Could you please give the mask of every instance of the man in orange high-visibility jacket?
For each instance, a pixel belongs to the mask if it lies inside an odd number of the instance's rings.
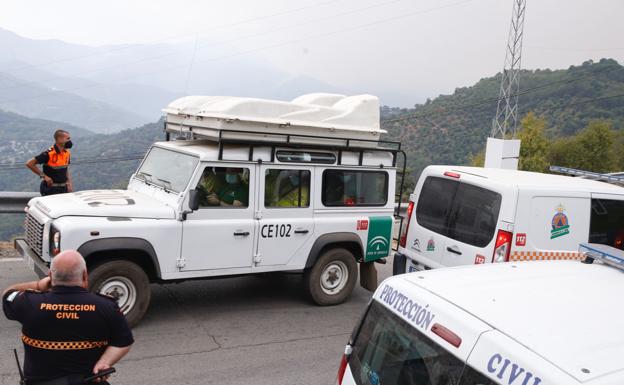
[[[71,154],[69,150],[72,146],[70,135],[67,131],[61,130],[57,130],[54,134],[55,144],[48,149],[27,162],[26,165],[31,171],[39,176],[42,180],[40,186],[40,192],[42,196],[71,192],[73,191],[72,180],[69,171],[69,167]],[[37,166],[37,164],[43,164],[42,171]]]

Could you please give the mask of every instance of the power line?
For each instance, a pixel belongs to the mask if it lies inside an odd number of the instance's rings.
[[[608,96],[595,98],[587,100],[570,103],[565,106],[567,107],[592,102],[605,100],[617,98],[624,97],[624,92],[623,94],[619,94]]]
[[[352,27],[341,29],[297,39],[269,45],[218,57],[211,58],[206,60],[195,61],[195,63],[215,62],[217,61],[245,55],[270,49],[277,48],[319,38],[331,36],[341,33],[354,31],[372,26],[402,19],[417,15],[466,4],[476,0],[465,0],[440,6],[412,12],[363,24]],[[4,102],[12,102],[31,99],[54,94],[60,91],[65,92],[103,86],[102,84],[93,84],[91,85],[53,91],[22,98],[1,100]],[[123,77],[113,80],[116,82],[178,69],[181,68],[187,68],[187,65],[177,65],[155,71],[141,73],[141,74]]]

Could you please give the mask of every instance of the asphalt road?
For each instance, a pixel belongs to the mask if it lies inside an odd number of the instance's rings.
[[[357,285],[347,303],[332,307],[318,307],[307,300],[302,293],[300,275],[270,275],[264,276],[187,282],[179,284],[152,285],[152,303],[142,323],[134,329],[135,343],[129,355],[116,366],[118,372],[111,378],[111,384],[275,384],[309,384],[313,385],[334,384],[340,357],[350,333],[372,294]],[[11,348],[18,347],[21,352],[19,323],[7,320],[2,316],[0,320],[0,384],[18,384],[18,376]],[[23,261],[12,258],[0,258],[0,289],[13,283],[37,279],[35,274],[29,271]],[[386,265],[377,265],[380,281],[391,274],[391,261]]]

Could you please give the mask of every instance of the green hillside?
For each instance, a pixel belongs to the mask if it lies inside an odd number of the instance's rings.
[[[495,113],[501,78],[499,74],[493,77],[482,79],[473,86],[456,89],[452,95],[442,95],[412,109],[382,107],[382,127],[388,131],[386,139],[402,141],[408,151],[410,168],[416,176],[428,164],[466,164],[471,155],[482,150],[492,127],[492,119]],[[519,118],[531,111],[547,120],[546,135],[552,139],[574,134],[596,119],[610,120],[616,130],[621,130],[624,125],[624,97],[611,97],[624,94],[624,68],[614,60],[604,59],[597,63],[589,61],[579,66],[573,66],[566,70],[548,70],[522,71],[520,77]]]

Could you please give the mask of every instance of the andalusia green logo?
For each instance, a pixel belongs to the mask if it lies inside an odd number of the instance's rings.
[[[390,247],[392,227],[393,222],[392,217],[369,217],[369,226],[368,237],[365,260],[368,261],[374,260],[388,256]]]

